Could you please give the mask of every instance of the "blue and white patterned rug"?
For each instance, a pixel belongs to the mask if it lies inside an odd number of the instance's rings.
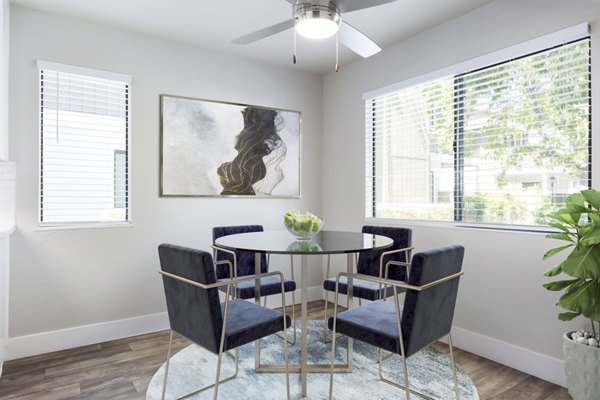
[[[348,400],[378,400],[405,399],[405,392],[379,380],[374,347],[355,340],[353,373],[334,373],[333,399]],[[237,377],[219,386],[219,399],[232,400],[248,400],[253,399],[276,400],[285,399],[285,373],[255,373],[254,368],[254,343],[240,347],[240,369]],[[166,399],[175,399],[209,384],[214,384],[217,356],[195,345],[190,345],[171,357]],[[451,365],[449,357],[430,347],[408,358],[410,387],[437,399],[455,399]],[[331,345],[322,343],[322,321],[308,321],[309,363],[330,363]],[[261,363],[283,363],[283,341],[274,335],[261,341]],[[304,399],[328,399],[329,374],[309,373],[308,378],[308,396]],[[479,396],[473,383],[467,374],[457,366],[461,400],[478,400]],[[393,381],[403,383],[402,363],[400,356],[395,356],[384,362],[384,375]],[[161,398],[164,369],[164,363],[153,377],[147,391],[146,400],[157,400]],[[290,373],[291,399],[301,399],[299,374]],[[336,341],[336,362],[345,362],[346,350],[346,339],[342,338]],[[224,355],[221,377],[229,377],[234,370],[233,357]],[[300,350],[298,335],[298,344],[289,347],[290,363],[298,363]],[[212,389],[190,398],[195,399],[212,399]]]

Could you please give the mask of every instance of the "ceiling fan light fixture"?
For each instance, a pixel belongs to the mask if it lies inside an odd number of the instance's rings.
[[[324,39],[333,36],[338,30],[341,20],[340,12],[333,7],[318,5],[313,5],[305,3],[300,3],[295,9],[294,17],[295,25],[295,29],[298,34],[309,39]]]

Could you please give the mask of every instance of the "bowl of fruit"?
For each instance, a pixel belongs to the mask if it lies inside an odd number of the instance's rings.
[[[309,240],[323,228],[323,220],[309,212],[301,213],[296,210],[288,210],[284,215],[284,225],[289,232],[299,240]]]

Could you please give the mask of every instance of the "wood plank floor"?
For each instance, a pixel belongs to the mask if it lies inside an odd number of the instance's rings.
[[[80,399],[144,399],[146,389],[152,376],[165,360],[168,342],[168,331],[149,334],[118,340],[12,361],[5,363],[3,375],[0,379],[0,399],[39,400]],[[455,353],[456,361],[472,378],[482,399],[533,400],[539,399],[558,400],[571,398],[565,389],[465,351],[457,349]],[[309,302],[309,319],[323,319],[324,301]],[[177,336],[173,346],[175,352],[190,344],[187,340]],[[447,354],[448,346],[439,343],[434,346]]]

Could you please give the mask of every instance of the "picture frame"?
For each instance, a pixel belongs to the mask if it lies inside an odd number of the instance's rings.
[[[255,198],[299,198],[301,193],[301,112],[293,110],[160,94],[160,134],[161,138],[160,183],[160,196],[236,197]]]

